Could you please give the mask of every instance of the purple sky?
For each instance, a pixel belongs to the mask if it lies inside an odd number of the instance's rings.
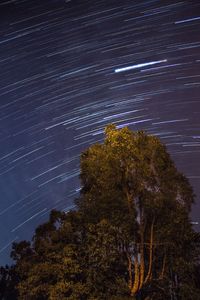
[[[52,208],[67,210],[73,207],[73,201],[79,194],[79,156],[82,150],[94,142],[103,140],[103,128],[109,123],[114,123],[120,128],[127,125],[133,130],[143,129],[159,137],[165,143],[177,166],[189,179],[197,196],[191,217],[195,221],[199,221],[200,205],[200,49],[200,2],[195,0],[186,1],[154,0],[140,0],[136,1],[118,0],[87,1],[77,0],[66,1],[52,0],[0,1],[0,138],[1,142],[0,153],[0,224],[1,228],[0,245],[0,264],[5,264],[8,260],[11,243],[23,239],[30,239],[36,226],[46,220]]]

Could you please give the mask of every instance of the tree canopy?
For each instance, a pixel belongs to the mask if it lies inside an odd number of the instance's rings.
[[[191,187],[186,177],[177,170],[165,147],[158,138],[148,135],[144,132],[132,132],[129,128],[118,129],[113,125],[109,125],[105,131],[105,141],[101,144],[94,144],[82,153],[80,165],[81,192],[80,197],[76,199],[77,209],[67,213],[52,211],[48,222],[38,227],[31,242],[14,243],[11,255],[15,261],[14,266],[6,273],[3,267],[1,275],[3,286],[12,286],[12,292],[16,299],[69,299],[73,300],[128,299],[156,300],[163,299],[200,299],[198,282],[200,250],[200,235],[193,230],[189,216],[190,210],[194,200],[194,195]],[[4,299],[9,299],[9,295],[4,292]]]

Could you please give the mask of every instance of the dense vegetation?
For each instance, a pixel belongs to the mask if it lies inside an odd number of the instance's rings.
[[[200,235],[193,230],[189,217],[190,210],[194,197],[191,187],[186,178],[178,172],[165,147],[156,137],[146,135],[144,132],[133,132],[126,128],[118,130],[112,125],[106,127],[106,136],[103,144],[94,144],[81,155],[81,193],[77,203],[77,210],[66,213],[57,211],[52,211],[48,222],[37,228],[31,242],[23,241],[19,243],[14,243],[11,255],[15,262],[12,267],[0,268],[1,299],[41,300],[46,299],[96,300],[139,299],[152,300],[179,299],[184,300],[200,299],[199,273]]]

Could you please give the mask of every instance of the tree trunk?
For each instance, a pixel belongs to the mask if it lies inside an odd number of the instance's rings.
[[[140,209],[141,220],[140,221],[140,234],[141,238],[140,245],[140,276],[139,291],[142,288],[144,281],[145,268],[144,255],[144,226],[145,228],[144,223],[144,218],[142,209]]]
[[[130,254],[127,254],[128,263],[128,267],[129,279],[129,284],[128,285],[130,290],[131,290],[133,282],[132,275],[132,262]]]
[[[150,280],[152,272],[152,268],[153,254],[153,236],[154,224],[154,220],[153,220],[151,225],[150,234],[150,240],[149,255],[149,266],[147,275],[145,279],[145,283],[144,281],[145,284]]]
[[[131,296],[135,296],[136,292],[137,293],[139,286],[139,268],[138,255],[138,251],[135,255],[134,260],[134,272],[135,274],[134,279],[134,283],[131,289]]]
[[[164,255],[163,262],[161,272],[159,278],[161,281],[164,277],[164,275],[166,263],[166,251]]]

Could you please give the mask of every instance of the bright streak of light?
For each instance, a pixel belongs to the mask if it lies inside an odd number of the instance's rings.
[[[174,23],[177,24],[185,23],[193,21],[200,20],[200,17],[196,17],[188,19],[177,21]]]
[[[115,73],[118,73],[128,71],[134,69],[140,68],[148,66],[162,63],[167,62],[167,59],[165,59],[163,60],[155,61],[144,63],[139,64],[126,67],[115,69]]]

